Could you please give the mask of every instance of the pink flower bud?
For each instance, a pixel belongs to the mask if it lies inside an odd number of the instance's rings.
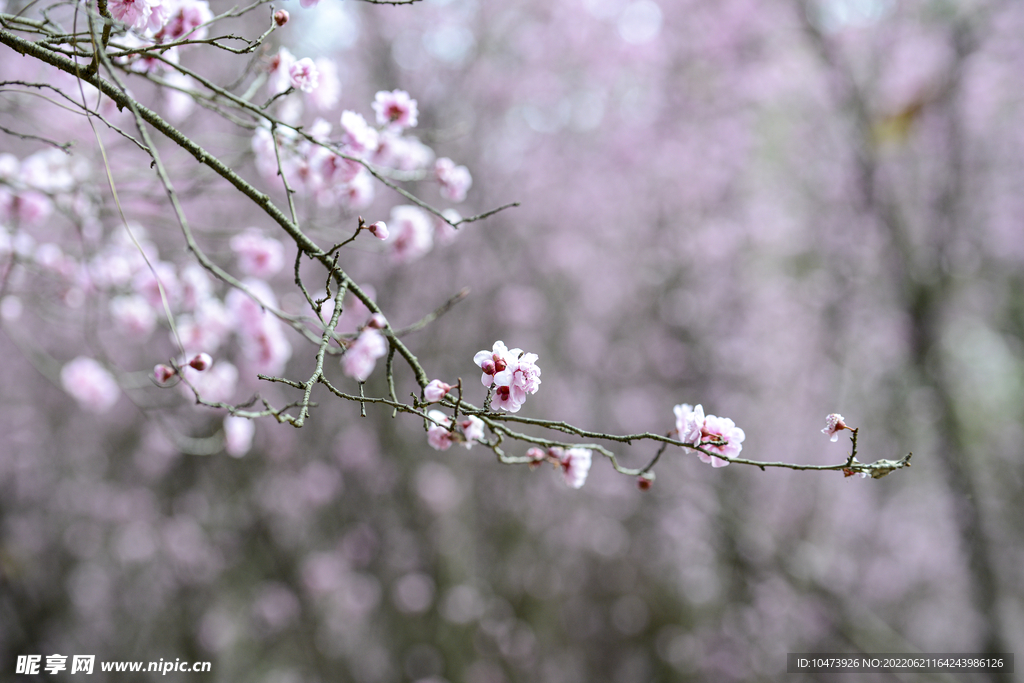
[[[386,318],[382,314],[378,313],[374,313],[370,318],[367,323],[367,327],[375,329],[384,329],[387,325]]]
[[[198,371],[204,371],[212,365],[212,359],[210,355],[206,353],[200,353],[195,356],[189,361],[188,365]]]
[[[167,382],[176,375],[176,371],[170,366],[163,364],[159,364],[154,367],[154,376],[157,382],[162,384]]]
[[[428,384],[424,389],[424,397],[429,402],[435,402],[439,401],[451,390],[452,386],[445,383],[440,380],[436,379]]]
[[[280,27],[286,24],[289,20],[290,16],[288,12],[284,9],[280,9],[275,12],[273,16],[274,21],[277,26]]]
[[[644,491],[648,490],[652,487],[653,483],[653,479],[648,477],[649,476],[641,475],[637,477],[637,486],[639,490]]]
[[[384,221],[378,221],[368,226],[368,230],[379,239],[383,241],[388,239],[389,233],[386,225]]]

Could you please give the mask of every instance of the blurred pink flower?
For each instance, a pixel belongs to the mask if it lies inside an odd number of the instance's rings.
[[[289,68],[290,83],[295,88],[303,92],[311,92],[317,88],[319,83],[319,74],[316,66],[312,59],[307,57],[299,60],[292,64]]]
[[[198,28],[213,19],[213,15],[206,0],[165,0],[164,4],[169,10],[169,15],[162,27],[154,37],[156,41],[164,43],[173,42],[187,38],[193,40],[203,40],[207,34],[207,28]]]
[[[427,439],[430,446],[436,450],[446,450],[451,447],[454,438],[448,429],[451,424],[451,420],[443,412],[436,410],[432,410],[428,412],[428,417],[434,422],[428,428]]]
[[[578,489],[582,487],[588,475],[592,462],[592,451],[582,448],[571,448],[560,454],[560,460],[563,472],[564,479],[567,485],[573,488]]]
[[[249,419],[230,415],[225,417],[223,425],[225,442],[225,452],[232,457],[243,457],[251,448],[255,432],[255,423]]]
[[[385,221],[378,221],[368,226],[368,230],[380,240],[388,240],[389,233]]]
[[[400,205],[392,208],[389,224],[390,228],[390,236],[388,241],[392,246],[392,257],[396,262],[405,263],[416,260],[429,252],[433,245],[433,239],[431,223],[425,212],[417,207],[410,205]]]
[[[376,130],[368,125],[362,115],[346,109],[341,115],[340,123],[344,132],[343,140],[349,151],[355,155],[359,155],[376,150],[378,143],[378,134]]]
[[[468,191],[472,184],[472,178],[468,169],[463,165],[456,166],[451,159],[445,157],[437,159],[435,163],[435,174],[441,185],[441,195],[448,200],[455,202],[461,202],[465,200]]]
[[[80,356],[63,366],[60,375],[63,389],[76,400],[83,409],[96,413],[104,413],[115,405],[120,395],[120,387],[112,375],[94,359]]]
[[[418,118],[418,106],[416,100],[412,99],[406,91],[400,90],[395,90],[390,92],[384,91],[377,92],[372,107],[376,114],[376,120],[379,125],[399,130],[416,126]]]
[[[249,228],[231,238],[230,246],[237,256],[239,268],[245,275],[261,278],[268,278],[280,271],[284,264],[284,246],[277,240],[263,235],[255,228]]]
[[[372,372],[374,368],[376,360],[386,354],[388,346],[385,336],[375,329],[366,328],[359,336],[347,349],[341,360],[344,373],[349,376],[361,382],[365,381]]]
[[[294,56],[286,47],[280,47],[278,51],[270,60],[268,67],[268,89],[272,95],[276,95],[285,91],[291,86],[290,73],[291,67],[296,61]]]

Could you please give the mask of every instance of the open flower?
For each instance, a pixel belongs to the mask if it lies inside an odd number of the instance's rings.
[[[845,423],[844,418],[841,414],[833,413],[826,416],[826,427],[820,431],[828,436],[832,442],[836,442],[839,437],[839,432],[849,428]]]
[[[705,415],[702,405],[694,407],[689,404],[681,404],[674,407],[676,418],[676,427],[680,441],[729,458],[738,457],[746,434],[730,419],[713,415]],[[727,466],[729,461],[698,451],[698,457],[703,461],[711,464],[715,467]]]

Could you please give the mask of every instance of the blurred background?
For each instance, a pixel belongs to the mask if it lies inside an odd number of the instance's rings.
[[[483,403],[472,354],[497,340],[538,354],[544,384],[521,413],[617,434],[673,429],[673,404],[687,402],[732,419],[745,431],[744,458],[814,464],[842,463],[850,446],[820,434],[826,414],[840,411],[859,431],[862,462],[914,453],[911,468],[877,480],[826,473],[710,467],[680,449],[664,453],[648,492],[597,456],[585,487],[571,491],[551,469],[502,466],[484,449],[432,451],[419,420],[314,394],[319,406],[303,430],[262,419],[250,453],[234,459],[217,450],[222,413],[195,408],[177,391],[154,387],[144,375],[175,352],[164,330],[137,344],[111,332],[103,307],[40,265],[27,264],[6,281],[0,354],[0,664],[10,677],[18,654],[95,654],[98,660],[211,660],[212,673],[168,675],[166,681],[505,683],[776,680],[784,675],[787,652],[1022,652],[1024,344],[1024,7],[1004,0],[556,0],[427,0],[407,7],[323,0],[313,9],[284,2],[293,17],[253,63],[256,70],[280,44],[299,57],[334,58],[342,91],[327,120],[350,108],[369,118],[375,91],[404,88],[420,103],[419,138],[474,174],[463,216],[518,200],[522,206],[470,225],[414,263],[399,264],[362,239],[343,255],[342,266],[375,294],[393,326],[409,325],[466,286],[470,295],[437,322],[404,339],[433,379],[464,380],[469,401]],[[66,210],[24,232],[81,257],[91,240],[122,232],[88,124],[45,101],[24,95],[0,99],[4,127],[75,137],[76,178],[94,211],[85,223]],[[233,189],[164,140],[160,148],[202,245],[228,267],[230,235],[250,225],[286,239]],[[180,230],[144,154],[104,128],[100,130],[127,213],[171,263],[188,264]],[[199,106],[174,113],[178,125],[283,205],[284,194],[257,173],[247,132]],[[62,390],[53,367],[84,353],[118,366],[124,397],[102,417],[84,411]],[[321,243],[341,241],[356,227],[354,217],[305,204],[306,228]],[[1014,680],[1012,675],[865,674],[858,681]],[[305,379],[316,350],[292,332],[288,377]],[[225,84],[243,72],[248,57],[217,65],[184,51],[181,63],[213,70]],[[243,366],[236,401],[257,390],[281,404],[297,396],[259,383]],[[378,221],[404,200],[380,185],[363,217]],[[284,308],[302,307],[288,267],[271,282]],[[628,466],[645,464],[656,448],[610,444]],[[28,78],[25,58],[1,49],[3,78]],[[2,144],[19,159],[45,148],[38,141],[6,136]],[[422,181],[408,188],[443,209],[436,184]],[[155,108],[172,104],[142,84],[138,96]],[[400,398],[416,389],[410,372],[397,371]],[[255,36],[267,22],[254,14],[238,29]],[[387,392],[379,364],[366,393]],[[793,680],[839,680],[840,676],[790,674]],[[335,364],[328,374],[354,392]]]

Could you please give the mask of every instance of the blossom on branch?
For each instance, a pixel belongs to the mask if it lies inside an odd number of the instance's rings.
[[[741,452],[745,434],[731,419],[705,414],[702,405],[680,404],[674,407],[676,418],[676,429],[680,441],[734,459]],[[726,467],[730,462],[699,451],[697,456],[704,462],[710,463],[715,467]]]
[[[377,92],[372,107],[375,112],[378,125],[386,126],[394,130],[400,130],[416,126],[418,121],[418,106],[416,100],[412,99],[406,91],[400,90],[395,90],[390,92],[384,91]]]
[[[844,418],[841,414],[833,413],[826,416],[826,427],[820,431],[830,437],[830,441],[835,442],[838,440],[840,431],[850,428],[845,423]]]
[[[289,68],[289,74],[291,86],[303,92],[310,92],[316,89],[319,84],[319,75],[317,67],[313,60],[307,57],[299,60],[292,64]]]
[[[438,158],[435,164],[435,175],[441,185],[441,193],[444,198],[454,202],[461,202],[465,200],[468,190],[472,184],[472,178],[470,172],[465,166],[457,165],[448,157]]]
[[[418,259],[430,251],[433,245],[433,232],[430,220],[424,211],[415,206],[409,205],[400,205],[392,208],[390,219],[388,223],[390,235],[387,242],[391,245],[391,253],[393,260],[399,263],[407,263]]]
[[[536,364],[538,358],[537,354],[527,353],[518,348],[509,350],[500,339],[494,343],[491,351],[483,350],[474,354],[474,361],[483,371],[481,382],[488,387],[495,385],[494,396],[498,408],[511,412],[518,412],[526,399],[526,395],[535,393],[539,389],[541,370]]]
[[[565,483],[572,488],[578,489],[582,487],[588,475],[592,462],[592,451],[579,447],[566,450],[559,455]]]
[[[424,397],[427,402],[436,402],[441,400],[452,388],[452,386],[437,379],[430,382],[424,389]]]
[[[385,355],[388,347],[386,339],[378,330],[371,328],[366,328],[353,343],[349,345],[341,360],[344,373],[360,382],[365,381],[373,371],[377,359]]]

